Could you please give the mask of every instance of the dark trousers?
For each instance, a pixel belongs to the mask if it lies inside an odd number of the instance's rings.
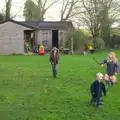
[[[106,89],[110,88],[110,83],[112,88],[113,86],[113,82],[111,81],[107,82],[106,83]]]
[[[94,49],[89,51],[91,52],[89,53],[94,53]]]
[[[106,81],[106,89],[110,88],[110,83],[112,88],[113,86],[113,82],[110,80],[108,81]],[[110,76],[113,76],[111,75],[109,75],[109,80],[110,78]]]
[[[56,69],[57,65],[56,64],[52,64],[52,70],[54,77],[57,77],[57,67]]]
[[[97,106],[102,105],[102,97],[94,98],[93,96],[90,102],[91,104],[97,102]]]

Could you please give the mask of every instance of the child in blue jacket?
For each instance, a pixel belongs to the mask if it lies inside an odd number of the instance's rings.
[[[110,86],[110,82],[112,87],[113,85],[116,81],[116,77],[115,77],[119,72],[119,65],[118,61],[116,57],[116,54],[114,52],[110,52],[108,55],[108,57],[101,62],[101,66],[103,69],[105,62],[107,64],[106,73],[104,79],[105,80],[107,85],[106,88],[107,90]]]
[[[97,102],[97,106],[100,108],[102,105],[102,91],[106,97],[106,91],[104,83],[102,82],[103,78],[103,74],[101,73],[97,73],[96,76],[97,78],[96,79],[92,84],[90,88],[91,94],[92,94],[92,98],[90,104],[95,103],[93,102]]]

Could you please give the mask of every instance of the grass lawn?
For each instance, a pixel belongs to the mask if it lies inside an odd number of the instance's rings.
[[[103,52],[105,53],[100,53],[92,55],[86,56],[79,55],[67,56],[61,56],[60,65],[58,65],[59,74],[58,79],[53,79],[51,71],[51,67],[48,60],[48,56],[41,56],[43,57],[37,56],[0,56],[0,120],[119,120],[120,118],[120,80],[119,82],[120,77],[118,75],[118,81],[114,88],[109,90],[107,96],[103,98],[103,106],[100,110],[94,107],[89,107],[89,103],[91,96],[89,89],[91,84],[95,79],[96,72],[101,72],[105,73],[105,69],[100,68],[98,64],[91,58],[95,58],[100,61],[107,56],[107,52]],[[119,54],[119,51],[116,52]]]

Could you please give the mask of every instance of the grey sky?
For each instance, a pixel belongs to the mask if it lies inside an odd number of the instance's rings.
[[[14,19],[19,20],[24,20],[23,16],[22,18],[23,12],[23,10],[24,4],[26,0],[12,0],[12,8],[11,12],[13,15],[14,16],[17,12],[18,14],[18,12],[20,9],[21,7],[21,12],[19,13],[17,18]],[[58,20],[61,18],[59,17],[60,11],[60,7],[59,3],[57,3],[51,7],[47,12],[45,16],[46,20]],[[6,0],[0,0],[0,7],[1,9],[4,8],[4,1]]]
[[[13,16],[17,13],[18,13],[18,12],[20,9],[21,7],[21,12],[19,12],[19,13],[15,19],[15,20],[19,21],[24,20],[24,19],[23,15],[22,17],[23,13],[24,4],[26,0],[12,0],[12,8],[11,12]],[[57,3],[53,5],[47,12],[45,16],[46,19],[44,20],[56,21],[60,20],[60,13],[61,7],[60,3]],[[0,0],[0,10],[4,8],[4,1],[6,0]],[[118,25],[118,23],[114,23],[113,27],[117,27]],[[81,28],[85,28],[85,26],[83,25],[81,25]],[[49,2],[54,0],[48,0]],[[60,1],[61,3],[61,0]]]

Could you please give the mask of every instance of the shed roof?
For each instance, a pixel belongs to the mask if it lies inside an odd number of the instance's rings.
[[[72,22],[67,22],[53,21],[43,21],[45,22],[37,21],[23,21],[25,22],[20,22],[27,25],[28,25],[37,29],[43,29],[41,30],[48,29],[64,29],[73,28],[73,26]]]
[[[37,29],[44,30],[48,29],[47,30],[49,29],[50,30],[55,30],[64,29],[73,28],[73,26],[72,22],[67,22],[53,21],[43,21],[45,22],[37,21],[22,21],[18,22],[20,21],[14,21],[16,20],[8,19],[10,20],[1,21],[0,24],[3,24],[7,22],[12,22],[16,24],[22,25],[22,26],[30,28],[36,30]]]
[[[7,22],[11,22],[25,27],[32,29],[36,29],[33,27],[28,25],[21,22],[16,21],[11,19],[7,19],[9,20],[1,21],[0,24],[3,24]]]

